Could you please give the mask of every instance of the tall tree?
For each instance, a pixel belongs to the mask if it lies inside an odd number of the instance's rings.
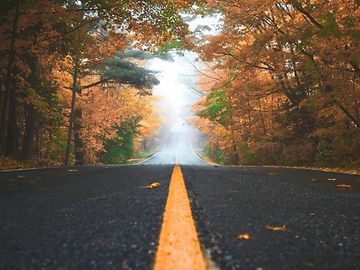
[[[235,1],[231,0],[221,1],[208,1],[208,6],[224,15],[224,29],[220,35],[212,38],[209,43],[198,48],[203,58],[208,61],[216,60],[218,70],[223,70],[228,76],[215,87],[221,90],[229,103],[231,118],[236,120],[225,126],[229,131],[235,130],[235,140],[237,148],[225,148],[228,155],[237,150],[242,157],[239,162],[298,163],[311,163],[316,161],[326,142],[334,148],[356,141],[359,121],[359,75],[358,71],[359,61],[359,41],[358,37],[359,13],[359,1],[264,1],[257,0],[247,1]],[[212,105],[211,94],[220,90],[213,89],[203,110],[208,111]],[[297,149],[300,145],[307,148],[302,157]],[[210,114],[199,113],[201,117],[214,121]],[[357,153],[358,145],[348,152]],[[334,151],[333,155],[342,156]],[[335,130],[343,130],[335,134]]]
[[[4,40],[0,46],[1,86],[0,100],[1,104],[1,134],[0,139],[1,153],[16,158],[28,159],[34,155],[33,149],[38,157],[42,156],[40,146],[42,140],[50,142],[54,136],[62,137],[64,123],[70,128],[68,135],[68,146],[75,139],[77,146],[76,155],[81,155],[81,108],[76,105],[76,98],[83,89],[100,84],[108,83],[120,78],[107,78],[105,70],[98,69],[106,57],[113,57],[116,51],[122,51],[130,45],[138,48],[155,51],[169,41],[184,37],[188,31],[179,14],[179,10],[191,8],[196,1],[153,1],[105,0],[100,1],[88,0],[76,1],[24,0],[14,1],[6,0],[1,3],[0,23],[0,33]],[[61,98],[67,96],[60,91],[67,88],[71,89],[73,109],[68,120],[62,117],[68,108]],[[85,77],[96,75],[101,80],[94,85],[82,84]],[[121,83],[145,84],[133,78],[122,79]],[[69,157],[71,148],[69,147],[64,155]],[[59,81],[59,77],[66,77],[66,80]],[[152,79],[142,78],[150,83]],[[66,74],[71,74],[71,82]],[[75,132],[71,129],[76,125]],[[61,148],[62,143],[56,146]]]

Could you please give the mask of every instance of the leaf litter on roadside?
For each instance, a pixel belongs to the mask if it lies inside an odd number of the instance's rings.
[[[148,189],[152,189],[156,188],[160,186],[160,183],[158,182],[154,182],[145,187]]]

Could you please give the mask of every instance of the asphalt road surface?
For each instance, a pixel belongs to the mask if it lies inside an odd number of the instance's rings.
[[[190,133],[191,129],[187,126],[180,123],[171,133],[168,140],[165,143],[162,148],[158,153],[141,163],[142,164],[152,165],[165,164],[176,164],[199,165],[205,165],[206,163],[194,152],[192,144],[192,139]]]
[[[0,269],[152,269],[154,262],[171,175],[176,162],[180,163],[191,205],[191,209],[196,225],[203,253],[212,260],[218,269],[360,269],[360,176],[296,169],[261,167],[231,167],[207,165],[193,153],[189,137],[179,130],[172,135],[168,142],[158,154],[140,165],[124,166],[91,166],[0,172]],[[145,187],[154,182],[159,182],[160,186],[151,190]]]

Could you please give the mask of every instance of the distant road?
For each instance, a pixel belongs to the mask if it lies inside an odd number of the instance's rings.
[[[193,153],[188,135],[178,130],[174,132],[168,142],[158,154],[141,165],[123,166],[90,166],[6,172],[0,172],[0,269],[153,269],[166,201],[168,196],[170,178],[176,161],[180,164],[201,246],[207,262],[211,259],[218,269],[353,269],[360,270],[360,176],[296,169],[269,168],[263,167],[214,166],[206,165]],[[151,189],[145,187],[157,181],[161,185]]]
[[[202,165],[207,164],[194,152],[191,140],[191,135],[188,133],[186,128],[181,129],[181,128],[171,132],[168,140],[164,145],[161,150],[152,157],[142,163],[148,165],[153,164],[173,164]]]

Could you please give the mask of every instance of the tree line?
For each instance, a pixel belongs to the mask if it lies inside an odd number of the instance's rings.
[[[209,63],[198,85],[206,95],[195,107],[198,117],[194,122],[208,137],[207,154],[221,163],[251,164],[306,165],[355,167],[360,167],[360,16],[359,1],[352,0],[314,1],[298,0],[277,1],[273,0],[226,0],[222,1],[210,0],[207,8],[212,12],[221,14],[223,19],[223,29],[220,35],[210,38],[208,42],[196,48],[203,60]]]
[[[154,99],[151,95],[151,87],[158,82],[153,73],[143,67],[144,60],[152,56],[138,50],[155,51],[172,41],[183,38],[187,34],[187,30],[178,10],[190,9],[195,1],[87,0],[76,1],[70,0],[5,0],[1,2],[0,21],[0,32],[2,39],[0,46],[0,155],[17,160],[34,160],[38,162],[64,164],[95,162],[102,159],[120,162],[131,156],[132,148],[124,150],[135,141],[150,135],[154,132],[159,122],[153,105]],[[110,154],[115,143],[119,149]]]

